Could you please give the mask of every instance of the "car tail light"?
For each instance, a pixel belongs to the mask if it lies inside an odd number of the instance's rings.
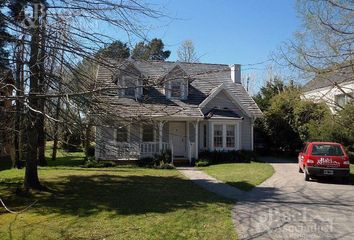
[[[343,164],[345,165],[349,165],[350,163],[350,161],[344,161]]]

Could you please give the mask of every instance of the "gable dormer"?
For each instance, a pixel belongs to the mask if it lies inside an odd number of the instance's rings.
[[[189,77],[179,64],[175,64],[171,69],[165,76],[164,79],[164,92],[167,99],[175,99],[186,100],[188,97],[188,95]]]
[[[143,77],[139,70],[135,67],[133,63],[129,63],[125,65],[120,67],[115,76],[115,82],[118,88],[118,95],[121,97],[133,98],[137,99],[142,97],[143,93]]]

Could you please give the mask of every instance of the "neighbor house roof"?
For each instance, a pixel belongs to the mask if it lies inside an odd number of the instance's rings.
[[[312,91],[318,89],[328,87],[333,87],[337,84],[341,84],[354,81],[354,67],[352,66],[348,66],[326,73],[318,74],[317,76],[303,86],[303,91],[306,92]]]
[[[117,71],[128,64],[133,64],[135,68],[139,71],[144,78],[158,81],[164,77],[173,69],[178,65],[187,74],[189,83],[188,90],[188,96],[187,100],[169,99],[163,94],[163,85],[144,88],[144,95],[142,99],[119,98],[117,92],[113,91],[111,95],[101,96],[96,99],[97,103],[108,104],[115,107],[118,115],[134,117],[145,116],[155,117],[164,116],[185,117],[205,117],[198,106],[211,94],[214,89],[222,84],[226,88],[237,98],[244,109],[254,117],[262,116],[262,113],[254,101],[249,95],[241,84],[235,83],[231,80],[231,75],[229,66],[224,64],[189,63],[181,62],[159,61],[143,61],[129,60],[121,62],[110,60],[110,66],[105,65],[99,67],[97,78],[97,87],[115,87],[115,82],[114,77]]]

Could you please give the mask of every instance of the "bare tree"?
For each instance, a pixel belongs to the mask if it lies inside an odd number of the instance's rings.
[[[177,54],[180,61],[185,62],[191,62],[191,63],[195,62],[199,62],[199,57],[198,57],[192,40],[185,40],[178,49]]]
[[[339,89],[350,98],[354,97],[343,89],[335,76],[341,76],[341,82],[353,80],[354,72],[353,47],[354,37],[354,26],[353,22],[354,6],[353,1],[327,0],[320,1],[314,0],[298,0],[297,4],[298,12],[302,19],[303,23],[303,29],[295,34],[295,39],[284,45],[280,50],[280,58],[277,55],[276,59],[286,60],[280,64],[286,64],[300,73],[302,78],[307,79],[318,77],[323,81],[328,82],[331,86]]]
[[[94,89],[95,73],[82,71],[79,66],[85,61],[102,65],[108,64],[106,60],[93,56],[98,50],[112,41],[110,37],[97,30],[93,23],[109,26],[113,29],[123,30],[129,36],[145,37],[142,18],[158,18],[164,16],[159,12],[154,10],[146,4],[132,0],[115,1],[111,0],[102,1],[68,0],[51,1],[41,0],[20,0],[16,1],[8,1],[7,9],[1,9],[6,14],[0,15],[6,23],[12,38],[15,51],[11,53],[8,60],[15,74],[15,94],[2,96],[0,100],[16,101],[16,123],[14,128],[8,131],[19,133],[23,132],[26,144],[25,149],[19,146],[21,136],[16,134],[15,143],[18,152],[25,153],[26,167],[24,185],[25,189],[36,188],[42,188],[38,177],[37,166],[40,162],[44,163],[45,138],[48,133],[45,127],[54,123],[59,124],[62,129],[67,128],[74,130],[82,128],[90,111],[90,100],[92,95],[103,90]],[[58,132],[58,124],[54,131]]]

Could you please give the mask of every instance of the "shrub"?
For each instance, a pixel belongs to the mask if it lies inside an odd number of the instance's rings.
[[[104,168],[113,167],[116,165],[112,162],[99,162],[95,160],[91,159],[90,159],[86,161],[85,161],[84,165],[81,167],[86,168]]]
[[[160,167],[163,164],[168,164],[172,162],[171,151],[169,150],[165,150],[163,151],[159,154],[157,154],[154,156],[154,160],[155,164],[159,165]]]
[[[241,150],[239,151],[230,151],[226,152],[222,151],[204,151],[199,154],[200,159],[208,160],[210,165],[211,164],[223,163],[232,162],[230,163],[236,162],[234,163],[246,162],[255,161],[256,159],[256,154],[251,151]]]
[[[160,165],[159,168],[164,169],[175,169],[174,165],[173,165],[169,163],[164,163]]]
[[[151,167],[155,165],[155,159],[152,157],[146,157],[144,158],[140,158],[138,161],[138,166],[145,167]]]
[[[209,160],[205,159],[198,159],[195,164],[195,166],[199,167],[203,167],[211,165],[210,164]]]

